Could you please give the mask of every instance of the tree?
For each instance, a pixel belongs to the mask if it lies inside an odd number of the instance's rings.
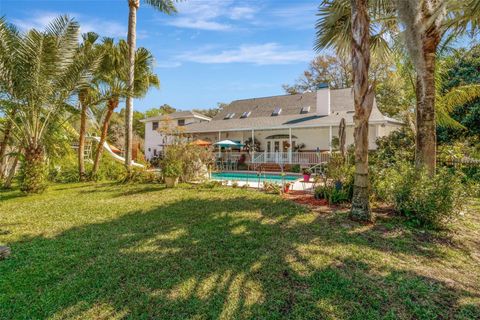
[[[119,104],[121,99],[132,97],[140,97],[144,96],[150,87],[159,87],[160,82],[158,78],[153,72],[153,56],[146,48],[138,48],[135,54],[135,80],[133,93],[130,92],[129,85],[129,62],[128,58],[129,50],[128,46],[124,41],[120,41],[116,46],[111,38],[104,41],[105,51],[105,57],[101,66],[97,83],[97,89],[102,95],[106,101],[105,110],[101,131],[100,139],[96,149],[92,171],[92,177],[95,177],[98,170],[104,144],[106,139],[111,118]]]
[[[80,107],[80,126],[79,131],[78,154],[79,180],[84,181],[86,178],[84,157],[85,149],[85,138],[87,126],[87,111],[96,103],[95,100],[99,98],[98,93],[94,90],[93,86],[89,85],[81,89],[78,94],[78,100]],[[90,57],[97,59],[98,63],[102,58],[103,52],[101,52],[102,48],[95,44],[99,37],[95,32],[90,32],[82,35],[83,42],[79,47],[78,57],[82,59],[90,59]]]
[[[440,63],[441,67],[439,71],[440,79],[439,91],[443,94],[450,91],[455,88],[464,87],[469,87],[480,84],[480,73],[477,71],[480,70],[480,45],[476,45],[469,49],[463,48],[456,50],[451,54],[441,59]],[[449,127],[441,126],[437,127],[438,137],[438,142],[450,142],[457,139],[464,139],[470,137],[480,137],[480,98],[469,99],[466,103],[457,104],[451,114],[452,118],[462,125],[462,127]]]
[[[370,14],[375,18],[381,14],[385,15],[390,12],[391,8],[387,6],[383,7],[384,2],[380,1],[373,3],[370,8],[367,0],[334,0],[323,2],[318,14],[320,18],[316,25],[317,33],[316,50],[332,47],[336,49],[337,54],[346,56],[350,51],[352,66],[352,73],[355,111],[354,118],[355,126],[354,133],[355,155],[355,173],[352,206],[350,215],[354,220],[373,221],[374,217],[371,211],[369,202],[368,151],[368,122],[374,99],[374,83],[369,80],[370,56],[370,50],[378,58],[388,56],[389,50],[385,35],[391,30],[388,26],[389,19],[374,20],[374,24],[370,22]]]
[[[53,20],[43,32],[33,29],[25,34],[8,37],[3,36],[7,33],[5,23],[0,23],[0,34],[2,43],[8,43],[3,48],[9,48],[1,53],[0,83],[2,84],[2,96],[18,109],[14,120],[7,112],[6,116],[14,123],[13,134],[23,153],[20,181],[22,190],[28,192],[39,192],[45,187],[45,161],[49,150],[55,150],[55,139],[62,135],[62,130],[65,126],[67,115],[74,107],[69,103],[71,98],[84,86],[90,77],[93,60],[87,59],[77,59],[79,28],[78,23],[64,16]]]
[[[425,167],[431,175],[435,173],[436,161],[436,75],[437,51],[441,42],[442,38],[452,39],[457,35],[465,32],[469,27],[473,30],[478,29],[480,0],[463,1],[445,0],[426,0],[422,1],[410,0],[397,1],[398,16],[403,25],[408,52],[416,73],[416,155],[415,160],[417,167]]]
[[[129,64],[128,73],[128,95],[126,100],[125,129],[126,133],[125,146],[125,166],[129,169],[132,161],[133,135],[133,99],[135,80],[135,63],[136,41],[136,21],[137,11],[140,5],[140,0],[127,0],[129,7],[128,32],[127,38],[128,48],[128,60]],[[145,3],[160,11],[168,14],[175,13],[176,9],[174,4],[176,0],[144,0]]]
[[[148,110],[145,111],[145,116],[148,117],[152,117],[164,115],[173,113],[177,111],[175,108],[167,104],[164,104],[157,108],[152,108]]]
[[[354,118],[355,126],[354,132],[355,148],[355,172],[353,196],[352,200],[351,217],[355,219],[370,221],[374,219],[370,209],[369,200],[368,153],[368,122],[373,105],[375,95],[373,85],[369,83],[370,49],[370,20],[368,12],[368,0],[351,0],[352,24],[352,72],[355,112]]]
[[[350,61],[342,56],[319,55],[311,61],[308,70],[305,70],[302,76],[298,79],[296,81],[294,85],[288,85],[286,84],[282,86],[285,92],[289,94],[295,94],[302,93],[306,91],[316,91],[319,84],[326,83],[330,86],[329,87],[334,89],[350,87],[351,85],[351,66]]]

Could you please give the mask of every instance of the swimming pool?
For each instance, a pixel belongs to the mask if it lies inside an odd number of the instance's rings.
[[[259,178],[257,173],[237,172],[219,172],[217,173],[212,173],[211,178],[215,180],[245,181],[258,182]],[[271,182],[282,183],[282,176],[279,174],[263,174],[263,172],[260,176],[260,182],[266,181]],[[292,182],[301,178],[299,175],[285,175],[283,177],[284,181]]]

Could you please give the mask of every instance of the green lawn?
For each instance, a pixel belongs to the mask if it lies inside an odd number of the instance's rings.
[[[418,232],[407,227],[397,219],[382,215],[375,226],[365,226],[350,221],[344,211],[330,213],[312,212],[278,197],[254,191],[227,188],[203,189],[187,186],[172,190],[158,185],[72,184],[52,186],[45,194],[26,197],[17,192],[0,192],[0,243],[12,246],[12,257],[0,262],[0,319],[113,319],[117,318],[200,319],[480,319],[480,203],[472,204],[471,209],[456,225],[450,236]]]

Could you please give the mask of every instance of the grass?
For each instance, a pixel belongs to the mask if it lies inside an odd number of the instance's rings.
[[[350,222],[345,211],[330,213],[313,212],[274,196],[248,190],[226,188],[204,189],[186,186],[173,190],[157,185],[72,184],[52,186],[45,194],[26,197],[15,191],[0,193],[0,243],[12,247],[12,257],[0,262],[0,319],[117,319],[121,318],[160,319],[478,319],[480,315],[480,202],[472,203],[472,208],[455,226],[451,235],[425,233],[406,227],[398,218],[382,215],[373,227]]]

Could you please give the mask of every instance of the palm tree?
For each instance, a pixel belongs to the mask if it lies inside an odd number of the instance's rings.
[[[415,159],[417,167],[425,167],[430,174],[434,174],[436,166],[436,98],[435,74],[437,58],[437,51],[442,39],[447,35],[451,37],[465,32],[469,26],[474,30],[479,27],[480,0],[465,1],[443,0],[425,0],[421,1],[411,0],[396,1],[399,19],[403,23],[407,47],[410,58],[415,68],[416,74],[416,153]]]
[[[355,173],[352,206],[350,215],[354,220],[373,221],[374,217],[371,211],[369,201],[368,152],[368,123],[374,100],[374,82],[369,80],[369,72],[371,55],[370,50],[378,57],[385,58],[390,51],[384,36],[392,29],[387,27],[388,19],[383,19],[382,23],[375,21],[375,28],[370,21],[370,15],[376,17],[379,13],[371,10],[367,0],[333,0],[323,2],[318,14],[320,18],[316,25],[317,32],[316,49],[320,50],[324,48],[332,47],[336,49],[338,54],[346,56],[350,54],[352,65],[352,73],[355,113],[354,117],[355,123],[354,135],[355,149]],[[383,5],[381,0],[377,2],[375,8],[381,8],[383,14],[391,13],[391,7]]]
[[[86,179],[84,155],[85,151],[85,138],[87,126],[87,113],[90,107],[95,104],[95,102],[98,98],[98,92],[95,91],[93,86],[89,85],[81,89],[78,94],[78,100],[80,108],[80,127],[79,131],[78,154],[79,180],[83,181]],[[92,56],[101,61],[103,55],[102,48],[98,45],[95,44],[99,37],[96,33],[90,32],[82,35],[83,42],[79,47],[78,57],[82,59],[88,59]]]
[[[67,17],[63,16],[53,20],[42,32],[33,29],[23,35],[13,37],[15,45],[10,47],[9,52],[3,53],[2,58],[7,57],[8,61],[3,61],[0,70],[0,81],[7,90],[3,91],[7,99],[18,110],[14,120],[6,113],[7,118],[11,120],[14,126],[13,134],[23,152],[21,183],[21,190],[28,192],[38,192],[44,188],[45,174],[46,147],[56,138],[49,133],[63,125],[66,113],[74,108],[71,104],[73,96],[87,83],[90,77],[93,60],[85,59],[77,59],[79,24]],[[1,33],[5,31],[5,24],[0,24]]]
[[[129,170],[132,159],[133,137],[133,100],[135,80],[135,62],[136,40],[136,21],[137,11],[140,5],[140,0],[127,0],[129,7],[128,32],[127,38],[128,48],[128,59],[129,63],[128,76],[128,90],[129,94],[126,100],[125,124],[126,128],[125,151],[126,151],[125,158],[125,165]],[[179,1],[177,0],[144,0],[145,3],[161,12],[168,14],[175,13],[176,9],[174,3]]]
[[[97,89],[100,94],[106,102],[105,114],[103,118],[100,139],[96,149],[92,173],[92,178],[96,175],[98,170],[104,144],[107,136],[109,124],[114,111],[118,107],[120,100],[130,96],[128,81],[129,77],[129,59],[128,61],[129,47],[125,41],[120,41],[116,46],[111,39],[104,40],[105,56],[100,70],[100,74],[96,83]],[[141,97],[145,95],[150,87],[159,87],[160,82],[158,78],[153,72],[153,56],[146,48],[138,48],[135,54],[135,77],[133,97]]]

